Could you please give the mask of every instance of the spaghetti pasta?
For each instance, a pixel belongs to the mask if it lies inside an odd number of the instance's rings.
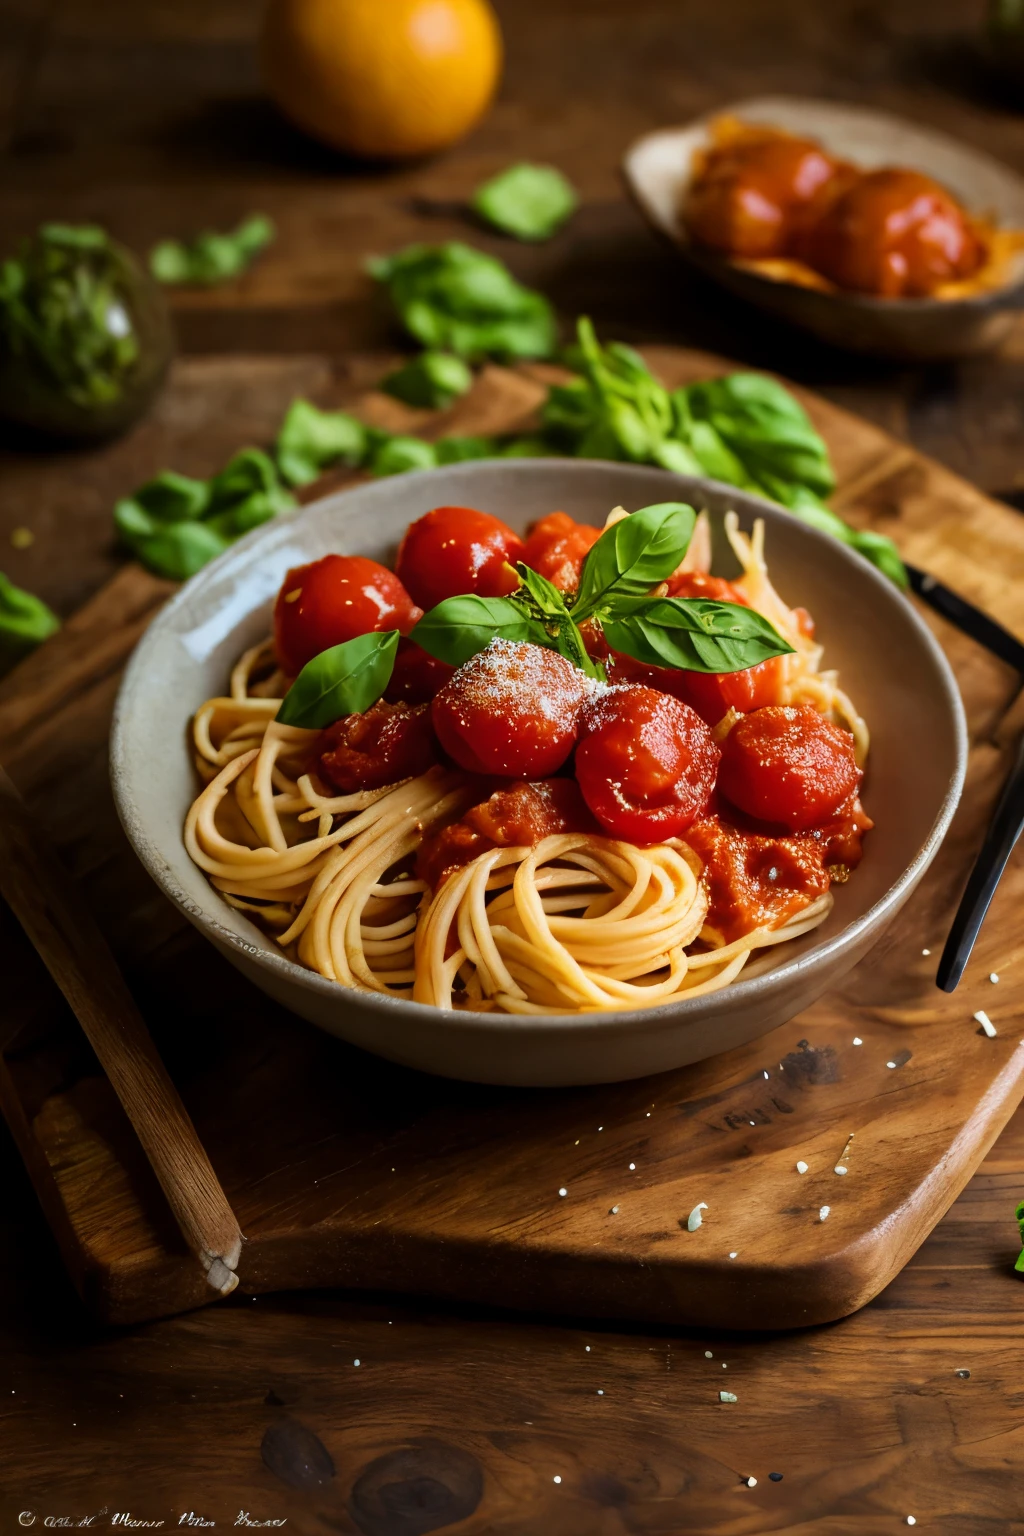
[[[317,771],[321,732],[277,720],[285,683],[269,640],[247,650],[232,670],[229,693],[206,701],[195,714],[192,736],[202,788],[188,813],[183,834],[188,852],[226,902],[256,920],[286,955],[340,985],[437,1007],[536,1015],[647,1009],[713,993],[765,967],[774,949],[822,924],[833,906],[828,877],[786,891],[787,899],[738,929],[712,910],[716,877],[684,833],[644,846],[596,830],[553,830],[532,840],[478,846],[432,881],[421,857],[429,839],[485,800],[493,787],[472,773],[440,764],[396,783],[335,794]],[[868,728],[832,672],[820,670],[821,651],[798,614],[783,603],[769,581],[760,522],[747,537],[729,513],[726,532],[743,572],[734,587],[794,647],[777,670],[777,703],[807,705],[853,734],[859,764],[868,752]],[[777,880],[791,838],[765,877]],[[726,716],[715,735],[727,735],[731,722]]]

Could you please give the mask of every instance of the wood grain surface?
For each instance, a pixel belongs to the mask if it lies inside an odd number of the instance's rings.
[[[236,1520],[240,1508],[306,1533],[619,1536],[622,1532],[874,1536],[905,1529],[906,1515],[940,1536],[1020,1536],[1021,1296],[1011,1211],[1024,1183],[1024,1124],[1019,1115],[945,1219],[881,1296],[843,1324],[780,1337],[591,1327],[318,1293],[235,1301],[128,1332],[98,1330],[79,1305],[15,1150],[0,1126],[0,1526],[16,1530],[19,1511],[71,1517]],[[757,91],[792,91],[872,104],[950,131],[1024,171],[1024,114],[984,69],[974,42],[983,0],[715,0],[496,0],[507,40],[507,74],[493,114],[462,146],[428,164],[381,171],[339,162],[285,129],[261,99],[252,51],[258,0],[0,0],[0,216],[4,244],[45,217],[99,217],[136,248],[266,207],[283,236],[254,273],[230,289],[175,299],[185,369],[222,382],[213,417],[178,395],[173,424],[162,415],[131,434],[115,481],[89,454],[43,459],[19,443],[0,453],[0,567],[71,615],[119,566],[110,531],[110,500],[177,456],[177,468],[214,469],[243,439],[268,439],[290,394],[344,385],[352,347],[387,354],[397,343],[361,276],[363,256],[410,238],[470,237],[552,292],[566,318],[588,309],[607,335],[709,348],[798,378],[1015,505],[1023,498],[1024,330],[994,357],[950,368],[892,370],[815,348],[692,279],[643,228],[618,187],[617,158],[634,135]],[[119,832],[109,806],[83,829],[60,792],[71,769],[101,788],[105,770],[92,731],[112,693],[125,636],[162,594],[128,580],[106,594],[112,638],[101,607],[85,614],[79,701],[58,729],[21,710],[21,738],[47,765],[37,796],[122,959],[174,943],[141,869],[127,905],[115,898]],[[585,193],[581,213],[551,245],[530,250],[472,229],[459,204],[478,179],[515,158],[553,159]],[[68,1082],[82,1076],[82,1049],[36,955],[1,908],[5,993],[0,1029],[65,1030]],[[975,726],[994,731],[1006,686],[979,663],[968,695]],[[179,1068],[195,1037],[171,1000],[166,1057]],[[738,1404],[719,1404],[713,1376],[739,1372]],[[8,533],[26,526],[37,536],[31,549],[8,548]],[[116,1146],[120,1128],[107,1123],[97,1147]]]
[[[1005,765],[994,739],[1021,679],[955,631],[941,635],[970,703],[973,750],[965,802],[938,861],[890,931],[840,990],[773,1034],[705,1064],[638,1083],[561,1093],[496,1092],[405,1073],[316,1034],[245,984],[153,890],[136,897],[139,869],[119,833],[111,843],[109,793],[99,774],[116,654],[128,655],[140,614],[164,589],[130,566],[75,621],[0,686],[0,749],[29,794],[51,804],[55,776],[82,857],[82,828],[104,827],[104,909],[132,914],[125,954],[149,1019],[246,1237],[238,1281],[249,1292],[327,1285],[403,1290],[513,1307],[731,1327],[786,1328],[843,1317],[875,1295],[905,1263],[969,1177],[1024,1092],[1024,1044],[1012,1026],[990,1041],[970,1018],[981,1000],[1008,1021],[1019,1008],[1020,936],[1011,917],[1023,885],[1010,878],[985,931],[966,986],[949,998],[933,987],[936,954]],[[87,1069],[73,1077],[57,1040],[15,1035],[0,1061],[0,1095],[48,1210],[56,1207],[76,1281],[102,1318],[125,1324],[199,1304],[210,1295],[174,1236],[132,1136],[107,1134],[122,1119],[106,1082]],[[906,552],[1012,623],[1004,573],[1024,571],[1024,526],[1016,515],[852,415],[806,394],[838,469],[837,501],[857,523],[892,528]],[[520,374],[492,366],[453,411],[415,419],[423,432],[501,430],[525,423],[543,392],[537,367]],[[670,384],[728,367],[721,358],[660,347],[650,361]],[[407,409],[371,391],[353,402],[361,415],[407,428]],[[202,364],[173,378],[163,409],[203,400]],[[709,1208],[699,1235],[686,1231],[687,1214],[702,1200]],[[833,1173],[851,1134],[850,1174]],[[112,611],[127,614],[127,632],[118,646]],[[1007,976],[992,1002],[989,970]],[[111,478],[124,447],[106,450]],[[182,1050],[187,1016],[193,1049]]]

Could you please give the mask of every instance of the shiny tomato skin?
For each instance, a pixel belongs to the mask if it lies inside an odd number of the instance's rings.
[[[639,844],[652,844],[681,834],[704,809],[712,795],[720,753],[706,725],[686,704],[654,689],[636,683],[614,687],[587,704],[582,711],[576,757],[576,775],[586,803],[600,824],[612,836]]]
[[[782,658],[772,658],[751,668],[731,673],[709,674],[672,668],[650,667],[617,653],[613,657],[609,673],[611,682],[638,682],[671,695],[689,705],[709,725],[714,726],[732,709],[744,713],[773,704],[777,698],[782,679]]]
[[[383,696],[389,702],[401,701],[411,705],[429,703],[452,676],[456,669],[432,656],[409,638],[403,638],[399,642],[392,676]]]
[[[809,706],[772,706],[749,713],[734,724],[723,744],[718,786],[721,795],[757,822],[797,832],[825,825],[856,790],[862,776],[854,755],[854,742],[851,733],[833,724]]]
[[[460,668],[435,698],[431,707],[434,730],[444,750],[461,767],[475,773],[533,779],[551,776],[566,761],[576,741],[578,713],[588,684],[584,674],[554,651],[525,643],[496,640]]]
[[[523,559],[524,543],[508,526],[489,514],[471,508],[444,506],[431,510],[410,525],[401,542],[396,563],[396,574],[425,612],[449,597],[470,594],[493,597],[507,595],[519,587],[518,575],[506,568]]]
[[[318,766],[321,776],[342,794],[378,788],[424,773],[438,761],[427,705],[411,708],[404,703],[391,704],[380,701],[364,713],[345,717],[324,730],[320,737]]]
[[[278,594],[274,611],[275,650],[283,672],[294,678],[307,662],[326,649],[372,631],[399,630],[406,634],[422,615],[398,577],[379,563],[364,557],[332,554],[288,572]]]
[[[750,606],[747,598],[738,587],[726,579],[697,571],[678,571],[667,580],[667,596],[685,598],[707,598],[717,601],[735,603],[746,607]]]
[[[523,559],[526,564],[544,576],[562,592],[573,592],[578,586],[583,562],[590,549],[600,536],[602,530],[576,522],[564,512],[554,512],[542,518],[529,529]]]

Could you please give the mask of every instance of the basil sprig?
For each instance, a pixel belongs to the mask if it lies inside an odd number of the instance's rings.
[[[399,631],[371,632],[325,650],[306,664],[285,696],[275,718],[279,723],[313,729],[321,729],[346,716],[367,711],[382,695],[390,680],[397,651]]]
[[[686,553],[696,519],[693,509],[679,502],[643,508],[606,529],[586,557],[578,593],[567,597],[544,576],[521,562],[516,568],[521,586],[509,596],[489,597],[471,594],[447,598],[424,615],[409,636],[431,656],[454,667],[462,666],[496,639],[529,643],[553,649],[594,680],[605,680],[604,666],[589,655],[580,625],[589,618],[599,623],[611,648],[647,665],[710,673],[735,672],[792,650],[765,617],[741,605],[704,599],[650,597],[650,588],[672,574]],[[319,729],[344,716],[365,711],[382,696],[390,680],[397,651],[398,631],[369,633],[321,652],[303,668],[286,696],[276,718],[280,723]]]
[[[522,563],[516,567],[521,587],[509,597],[491,598],[472,596],[447,599],[425,615],[410,636],[434,657],[456,667],[462,665],[496,638],[540,644],[556,651],[592,678],[604,679],[604,666],[589,655],[580,626],[589,619],[599,622],[610,647],[648,665],[716,673],[741,670],[792,650],[767,620],[747,607],[705,599],[653,598],[649,590],[672,574],[684,556],[697,518],[692,508],[680,503],[665,503],[643,508],[606,529],[586,557],[577,594],[567,597],[542,575]]]

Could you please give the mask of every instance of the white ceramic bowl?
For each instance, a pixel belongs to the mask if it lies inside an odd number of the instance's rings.
[[[645,217],[693,265],[738,296],[838,346],[892,358],[918,360],[959,357],[987,351],[1005,339],[1024,300],[1024,251],[1017,252],[1009,263],[1002,287],[956,299],[883,299],[851,293],[824,292],[770,278],[693,242],[682,221],[681,208],[696,151],[707,145],[712,119],[723,115],[778,128],[819,141],[825,149],[866,169],[897,165],[921,171],[948,187],[971,213],[992,217],[1001,228],[1024,229],[1024,180],[1006,166],[942,133],[872,109],[823,100],[783,96],[753,98],[725,105],[687,125],[663,129],[645,135],[631,146],[622,162],[626,183]]]
[[[913,890],[940,845],[961,792],[966,758],[966,730],[956,684],[939,647],[904,596],[860,557],[771,504],[723,485],[632,465],[541,459],[473,463],[387,479],[336,494],[255,531],[189,581],[154,621],[129,663],[116,706],[111,747],[112,777],[119,814],[136,851],[161,888],[236,967],[285,1007],[361,1047],[403,1064],[452,1077],[499,1084],[562,1085],[621,1080],[666,1070],[713,1055],[771,1030],[811,1003],[865,954]],[[186,855],[181,828],[197,787],[186,739],[190,716],[204,699],[224,690],[234,658],[269,631],[273,599],[287,568],[336,550],[390,561],[406,524],[438,504],[472,505],[494,513],[519,530],[553,508],[598,525],[616,503],[631,509],[666,500],[685,500],[709,510],[720,544],[722,515],[735,507],[745,528],[764,517],[770,572],[784,599],[812,610],[827,656],[867,718],[873,739],[864,799],[877,827],[867,840],[864,861],[849,883],[837,889],[834,908],[826,924],[791,946],[776,969],[713,995],[646,1011],[535,1017],[446,1011],[342,988],[288,960],[256,926],[224,902]]]

